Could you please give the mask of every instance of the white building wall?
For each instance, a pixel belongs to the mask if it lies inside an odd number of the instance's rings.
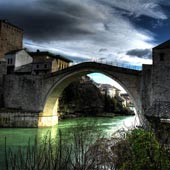
[[[16,52],[15,61],[15,70],[17,70],[17,67],[21,67],[20,66],[32,63],[33,59],[25,50],[23,50],[19,51],[17,54]]]
[[[116,89],[112,88],[109,88],[107,91],[108,95],[112,98],[114,98],[116,94]]]

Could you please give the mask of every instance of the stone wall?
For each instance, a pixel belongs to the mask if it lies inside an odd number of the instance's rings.
[[[4,21],[0,20],[0,58],[4,57],[4,54],[10,51],[20,49],[22,48],[23,32],[24,31],[20,29],[15,26]]]
[[[145,110],[145,114],[150,120],[157,119],[158,122],[163,118],[169,119],[170,117],[170,67],[170,50],[167,48],[159,48],[159,47],[153,49],[153,64],[149,72],[145,74],[145,78],[146,76],[148,78],[142,82],[147,84],[144,86],[142,94],[143,96],[142,100],[144,104],[143,107]],[[146,72],[144,69],[142,73]]]
[[[0,113],[0,127],[38,127],[38,115],[37,113],[19,112],[5,112],[5,111]]]
[[[142,75],[141,88],[141,93],[140,91],[141,95],[142,107],[143,111],[141,112],[145,112],[151,105],[152,93],[152,89],[151,84],[152,86],[151,79],[152,69],[152,65],[143,65]]]
[[[159,48],[159,47],[153,49],[153,60],[152,75],[151,79],[152,83],[152,96],[151,103],[154,103],[160,101],[170,101],[170,49],[166,47],[164,48]]]
[[[7,69],[6,62],[5,61],[1,59],[0,62],[0,107],[3,107],[4,105],[4,77],[7,73]]]
[[[38,76],[26,75],[19,75],[9,74],[11,75],[6,75],[4,81],[4,104],[5,108],[15,109],[24,110],[22,111],[41,112],[43,109],[43,103],[42,96],[46,94],[47,93],[43,93],[43,81],[42,77]]]

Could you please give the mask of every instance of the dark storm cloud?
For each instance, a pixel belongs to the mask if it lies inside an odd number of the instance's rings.
[[[51,40],[66,39],[73,38],[77,38],[81,35],[91,34],[94,32],[84,25],[92,24],[90,20],[97,20],[97,17],[89,15],[92,15],[91,11],[89,11],[87,7],[80,4],[73,3],[69,1],[55,1],[51,0],[47,1],[40,1],[34,2],[33,6],[24,7],[23,5],[19,7],[17,5],[13,6],[8,6],[1,8],[0,6],[0,14],[1,18],[5,18],[10,20],[10,22],[13,22],[23,28],[25,32],[25,37],[29,39],[38,41]]]
[[[138,65],[142,63],[151,63],[150,55],[152,54],[146,50],[138,50],[141,49],[148,49],[154,46],[156,41],[155,28],[151,29],[152,25],[147,24],[152,21],[162,20],[156,26],[158,31],[162,21],[166,21],[169,16],[164,10],[162,4],[169,3],[165,0],[126,0],[122,1],[112,0],[61,0],[0,0],[0,18],[4,18],[24,29],[24,46],[33,49],[39,48],[43,49],[43,48],[70,56],[73,56],[73,60],[78,62],[85,59],[99,60],[104,57],[109,61],[115,61],[119,60],[122,62],[134,63]],[[163,31],[168,33],[169,27],[167,27],[167,31]],[[113,54],[109,57],[106,57],[110,54]]]
[[[127,53],[126,54],[130,56],[135,56],[141,58],[143,58],[148,59],[146,58],[150,59],[151,57],[151,50],[149,49],[135,49],[127,51]]]

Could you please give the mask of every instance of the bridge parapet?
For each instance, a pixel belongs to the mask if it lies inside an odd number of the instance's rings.
[[[47,77],[60,75],[66,73],[71,72],[75,70],[82,69],[86,69],[93,70],[93,69],[97,71],[102,72],[102,70],[112,71],[115,70],[118,72],[118,71],[123,73],[132,74],[137,74],[135,75],[141,74],[141,70],[128,68],[124,67],[122,67],[111,65],[101,63],[93,62],[84,62],[79,64],[73,65],[65,69],[55,72],[51,73],[45,76]]]
[[[142,70],[142,66],[138,66],[134,65],[121,63],[117,62],[107,61],[103,62],[105,61],[96,61],[91,60],[84,62],[73,63],[69,66],[72,66],[84,63],[97,63],[106,65],[111,66],[115,66],[116,67],[129,69],[133,70],[137,70],[141,71]]]

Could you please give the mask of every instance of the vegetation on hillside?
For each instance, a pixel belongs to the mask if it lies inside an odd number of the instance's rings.
[[[92,116],[96,115],[100,113],[106,113],[125,114],[132,114],[132,112],[126,108],[122,106],[122,104],[116,97],[114,98],[109,97],[111,96],[106,95],[102,95],[100,91],[93,83],[85,82],[81,83],[79,79],[69,85],[63,92],[62,96],[59,101],[59,111],[65,115],[70,114],[80,114],[83,116],[91,115]]]
[[[59,103],[60,109],[61,112],[68,113],[80,113],[85,115],[90,114],[90,115],[94,115],[97,113],[102,112],[103,108],[103,103],[102,99],[103,97],[100,92],[98,88],[95,85],[91,84],[82,84],[78,81],[71,83],[63,92],[62,96]]]

